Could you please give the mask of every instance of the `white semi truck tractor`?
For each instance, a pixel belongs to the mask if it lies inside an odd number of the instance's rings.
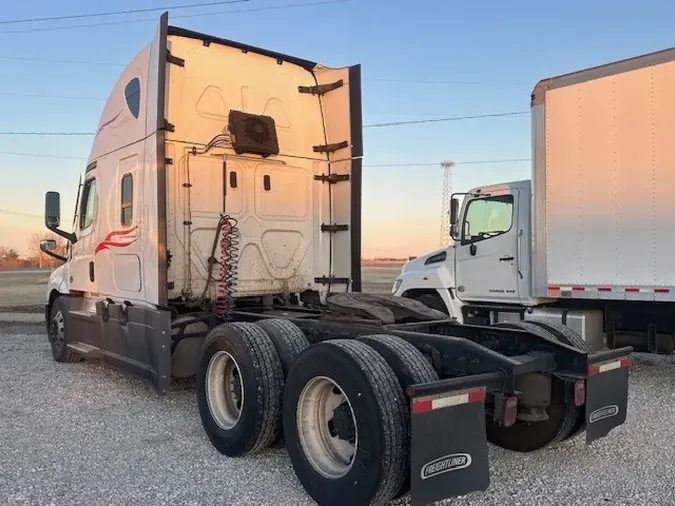
[[[452,245],[408,262],[393,285],[394,295],[416,299],[449,315],[460,323],[485,325],[536,319],[576,331],[591,350],[629,346],[640,351],[671,354],[675,348],[675,200],[671,195],[675,179],[675,48],[543,80],[535,86],[531,99],[532,177],[527,180],[476,188],[453,198],[450,214]]]
[[[99,361],[148,381],[161,394],[169,394],[172,378],[196,377],[196,400],[204,430],[213,446],[229,458],[258,453],[282,438],[296,473],[306,491],[320,506],[379,505],[408,493],[416,506],[489,487],[488,440],[515,451],[535,451],[584,433],[587,444],[606,436],[626,419],[631,347],[591,354],[583,345],[544,322],[493,326],[461,324],[413,299],[360,293],[361,182],[362,141],[360,67],[330,68],[314,62],[170,25],[166,14],[161,17],[154,40],[131,61],[114,86],[101,116],[83,177],[72,231],[62,229],[58,192],[46,193],[45,226],[69,240],[68,252],[50,278],[45,301],[46,326],[53,357],[57,362]],[[44,241],[42,248],[53,255],[54,242]]]

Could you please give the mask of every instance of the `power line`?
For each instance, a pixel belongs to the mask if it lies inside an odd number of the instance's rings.
[[[364,125],[363,128],[387,127],[392,126],[407,125],[429,123],[488,118],[513,116],[520,115],[529,114],[529,111],[499,113],[465,116],[460,116],[420,120],[402,121],[398,122],[380,123]],[[0,136],[6,135],[7,136],[91,136],[95,133],[83,132],[22,132],[7,131],[0,132]]]
[[[499,163],[510,163],[531,161],[531,158],[505,158],[501,159],[475,160],[459,161],[455,161],[454,165],[496,164]],[[438,167],[439,162],[411,162],[407,163],[368,164],[364,164],[364,167],[377,168],[402,167]],[[16,152],[0,152],[0,155],[10,155],[36,157],[40,157],[60,159],[73,159],[86,160],[86,157],[79,157],[38,153]]]
[[[503,117],[530,114],[530,111],[515,111],[517,112],[496,113],[476,115],[466,116],[461,116],[438,118],[419,120],[401,121],[395,122],[379,123],[363,125],[363,128],[371,128],[418,124],[443,122],[464,120],[486,118]]]
[[[0,209],[0,214],[6,214],[20,216],[43,219],[41,218],[44,218],[42,216],[25,213],[17,212],[8,210]]]
[[[365,81],[375,81],[395,83],[424,84],[434,84],[443,85],[447,84],[458,85],[488,85],[492,86],[498,83],[494,81],[481,81],[447,80],[430,80],[408,79],[398,78],[376,77],[374,78],[366,78]],[[531,86],[532,83],[509,81],[499,81],[499,84],[522,86]]]
[[[324,0],[320,1],[299,3],[243,9],[216,11],[205,13],[184,15],[172,16],[172,19],[182,19],[198,17],[215,16],[225,14],[234,14],[277,10],[294,8],[298,8],[343,3],[348,2],[352,0]],[[0,31],[0,35],[7,34],[11,34],[74,29],[136,23],[157,22],[157,18],[144,18],[140,19],[135,19],[73,25],[47,27],[29,28],[25,29]]]
[[[226,0],[220,1],[191,4],[183,4],[170,6],[154,7],[116,11],[112,11],[100,13],[90,13],[50,17],[18,19],[10,20],[0,20],[0,24],[14,24],[36,22],[62,20],[87,18],[96,17],[103,17],[128,14],[144,13],[151,12],[162,11],[170,9],[176,10],[218,5],[240,3],[248,2],[252,0]]]
[[[464,165],[487,164],[507,163],[531,161],[531,158],[511,158],[507,159],[476,160],[462,161],[455,161],[453,165]],[[429,166],[438,167],[439,163],[437,162],[412,162],[410,163],[377,164],[364,164],[363,167],[376,168],[405,167],[425,167]]]
[[[500,84],[508,84],[529,85],[532,83],[517,83],[502,81],[492,81],[488,82],[474,81],[430,80],[426,81],[422,80],[395,78],[385,78],[375,77],[373,78],[364,78],[363,81],[383,82],[423,84],[453,84],[478,85],[487,84],[491,85]],[[34,61],[50,63],[91,65],[96,66],[102,66],[123,67],[127,64],[121,63],[86,60],[54,59],[40,57],[12,56],[0,55],[0,59],[4,60],[25,61]],[[318,5],[326,3],[339,3],[351,0],[334,0],[326,2],[317,2],[301,4],[293,4],[282,6],[276,6],[270,8],[286,8],[303,6]],[[407,113],[385,112],[371,112],[368,114],[389,115],[399,114],[404,115],[438,115],[443,113]],[[55,29],[68,28],[66,27],[52,27]],[[10,32],[0,32],[0,34],[5,33],[12,33]],[[254,11],[252,9],[245,12]]]
[[[123,67],[124,64],[105,62],[82,60],[74,60],[52,59],[37,57],[4,56],[0,56],[0,59],[6,60],[25,61],[34,61],[54,63],[65,63],[80,64],[102,66],[108,66]]]
[[[40,94],[22,93],[4,92],[0,92],[0,96],[24,97],[27,98],[45,98],[56,99],[79,100],[85,100],[102,101],[107,100],[104,98],[97,97],[75,96],[66,96],[56,95]]]
[[[36,153],[14,152],[9,152],[1,151],[0,155],[25,156],[30,157],[36,157],[58,159],[66,159],[83,160],[88,159],[84,157],[79,157],[63,155],[44,154]]]
[[[89,136],[94,135],[94,133],[84,132],[21,132],[8,131],[4,132],[0,132],[0,136]]]

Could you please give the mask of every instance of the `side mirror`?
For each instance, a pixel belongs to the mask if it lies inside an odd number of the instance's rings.
[[[54,252],[57,246],[56,240],[51,239],[46,240],[42,240],[39,246],[41,251],[50,256],[58,260],[63,262],[67,262],[67,258]]]
[[[458,217],[459,206],[459,202],[457,198],[453,198],[451,199],[450,208],[450,224],[453,225],[457,223]]]
[[[56,241],[52,239],[48,239],[50,240],[42,240],[40,243],[40,250],[46,253],[53,252],[56,248]]]
[[[456,233],[456,225],[458,220],[459,206],[459,202],[457,198],[452,198],[450,204],[450,218],[449,216],[450,224],[450,236],[455,239]]]
[[[49,229],[57,229],[60,225],[60,193],[51,191],[46,193],[45,198],[45,226]]]

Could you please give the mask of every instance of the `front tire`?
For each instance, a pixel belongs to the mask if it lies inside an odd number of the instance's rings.
[[[56,362],[65,363],[72,363],[80,361],[81,357],[72,352],[68,347],[69,340],[68,331],[68,302],[66,297],[60,296],[55,299],[52,305],[50,313],[50,319],[48,331],[48,338],[51,348],[53,357]]]
[[[413,298],[426,306],[432,309],[443,312],[447,315],[449,314],[448,309],[443,301],[440,296],[436,293],[432,294],[430,293],[426,293]]]
[[[280,360],[271,340],[263,330],[250,323],[221,324],[210,331],[203,346],[197,377],[197,397],[199,411],[203,426],[211,442],[218,451],[232,457],[259,452],[270,445],[279,435],[283,382],[283,373]]]
[[[404,482],[409,448],[407,406],[404,394],[394,373],[383,358],[366,344],[353,340],[336,339],[313,345],[297,359],[287,379],[284,397],[283,418],[284,435],[290,459],[299,480],[312,498],[323,506],[335,506],[347,504],[351,506],[384,504],[393,498]]]

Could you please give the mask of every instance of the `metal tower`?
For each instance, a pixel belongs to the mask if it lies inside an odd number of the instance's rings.
[[[447,247],[450,243],[450,228],[449,221],[450,201],[452,192],[451,189],[451,169],[454,165],[454,162],[447,160],[443,160],[440,165],[444,172],[442,196],[441,209],[440,232],[440,247]]]

